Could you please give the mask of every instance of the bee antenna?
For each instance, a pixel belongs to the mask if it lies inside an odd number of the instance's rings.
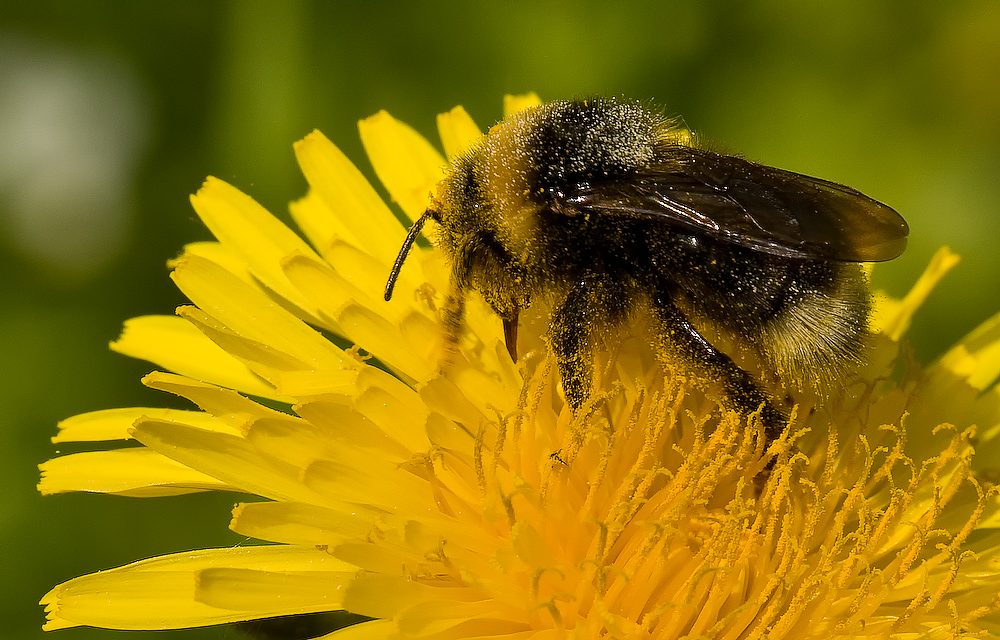
[[[411,248],[422,228],[427,218],[431,216],[432,212],[428,209],[417,219],[411,227],[396,259],[394,263],[385,288],[384,295],[385,301],[390,301],[396,281],[402,266]]]

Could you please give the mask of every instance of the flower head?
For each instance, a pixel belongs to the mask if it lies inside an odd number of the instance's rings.
[[[258,496],[234,508],[232,529],[271,544],[180,553],[69,580],[44,596],[50,630],[84,624],[119,629],[175,628],[342,609],[374,619],[336,632],[344,638],[662,638],[949,637],[1000,633],[1000,512],[985,466],[973,459],[973,445],[990,456],[1000,424],[995,378],[1000,371],[1000,317],[987,323],[926,371],[909,362],[898,343],[922,297],[955,259],[944,250],[907,299],[880,303],[868,364],[821,401],[801,397],[791,426],[766,447],[756,417],[739,418],[677,372],[659,365],[643,340],[625,337],[614,351],[597,355],[601,391],[576,415],[565,405],[536,320],[521,328],[527,355],[515,365],[505,349],[501,324],[481,299],[470,298],[459,349],[443,372],[438,368],[445,349],[438,322],[449,267],[435,248],[416,248],[400,274],[391,303],[380,294],[406,230],[352,164],[317,131],[295,146],[311,190],[290,209],[308,244],[235,187],[210,178],[191,202],[218,241],[189,245],[173,265],[172,279],[192,302],[171,316],[133,318],[112,348],[168,370],[147,375],[144,384],[189,399],[199,410],[121,409],[81,415],[61,423],[56,441],[137,440],[145,446],[67,455],[42,464],[41,492],[92,491],[148,497],[220,489]],[[382,184],[411,221],[421,213],[446,161],[424,139],[383,112],[361,123],[362,138]],[[460,107],[437,120],[447,156],[460,154],[480,133]]]

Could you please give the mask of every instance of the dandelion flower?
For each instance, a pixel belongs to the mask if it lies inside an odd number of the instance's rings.
[[[1000,635],[1000,514],[993,482],[1000,418],[1000,316],[993,318],[925,371],[909,361],[899,342],[922,298],[955,260],[943,249],[908,297],[879,303],[867,365],[817,404],[802,399],[789,430],[765,448],[755,436],[758,422],[725,411],[698,386],[658,363],[641,340],[626,338],[613,354],[601,354],[601,388],[591,409],[574,416],[566,405],[536,324],[521,329],[530,354],[515,365],[505,351],[501,322],[473,296],[458,354],[442,374],[437,367],[445,347],[437,324],[449,267],[435,248],[414,247],[389,303],[380,294],[406,230],[361,174],[331,142],[315,131],[294,147],[311,189],[290,210],[306,241],[232,186],[210,177],[191,202],[218,241],[189,245],[173,264],[172,279],[192,303],[171,316],[133,318],[111,348],[163,368],[144,377],[145,385],[188,399],[196,410],[129,408],[85,414],[62,422],[55,442],[137,440],[142,445],[66,455],[42,464],[41,492],[89,491],[148,497],[212,490],[248,494],[233,511],[232,530],[271,544],[195,551],[159,557],[69,580],[44,596],[48,630],[83,625],[119,629],[179,628],[325,611],[348,611],[372,619],[334,632],[338,638],[504,639],[611,638],[944,638]],[[360,123],[362,139],[381,182],[408,219],[419,217],[446,161],[425,139],[384,112]],[[445,153],[453,158],[480,134],[459,107],[438,118]],[[533,101],[531,97],[508,102],[508,112]]]

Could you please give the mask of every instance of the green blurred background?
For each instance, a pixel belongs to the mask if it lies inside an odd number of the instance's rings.
[[[902,258],[875,271],[876,285],[902,295],[940,245],[949,244],[964,260],[919,313],[911,335],[918,357],[926,363],[1000,307],[1000,195],[1000,5],[994,0],[705,1],[612,3],[544,0],[504,3],[441,2],[117,1],[4,0],[0,6],[0,482],[0,638],[39,638],[43,612],[35,603],[51,586],[76,575],[171,551],[245,543],[226,529],[235,495],[201,495],[149,501],[83,494],[42,498],[34,491],[38,463],[58,453],[49,440],[58,420],[80,412],[117,406],[182,406],[173,398],[144,389],[137,380],[152,367],[107,351],[126,317],[171,311],[185,301],[168,280],[165,264],[187,242],[208,237],[186,201],[209,173],[230,181],[287,220],[286,204],[306,189],[295,165],[290,143],[319,127],[371,175],[356,133],[356,121],[383,108],[433,137],[435,114],[462,103],[482,127],[499,118],[503,93],[537,91],[544,100],[600,93],[654,99],[713,142],[762,162],[850,184],[898,209],[912,226],[910,248]],[[157,638],[239,638],[231,627],[159,634]],[[110,632],[76,628],[50,636],[71,640],[109,636]]]

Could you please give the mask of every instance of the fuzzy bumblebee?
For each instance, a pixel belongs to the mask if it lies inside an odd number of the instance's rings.
[[[764,385],[703,336],[705,322],[751,351],[787,385],[804,385],[833,376],[859,356],[869,316],[869,292],[860,263],[896,258],[905,249],[908,227],[898,212],[847,186],[700,149],[670,120],[642,104],[609,98],[551,103],[524,110],[504,120],[454,162],[424,214],[414,223],[392,270],[384,293],[387,300],[410,247],[428,218],[439,224],[441,248],[451,257],[451,290],[445,312],[445,329],[451,342],[457,340],[467,293],[476,289],[503,320],[508,351],[515,360],[518,315],[534,300],[544,296],[552,308],[548,335],[568,403],[577,411],[593,393],[593,352],[602,332],[626,322],[641,308],[651,316],[651,342],[662,360],[679,358],[703,378],[721,382],[727,406],[744,414],[760,410],[768,437],[774,437],[788,420]]]

